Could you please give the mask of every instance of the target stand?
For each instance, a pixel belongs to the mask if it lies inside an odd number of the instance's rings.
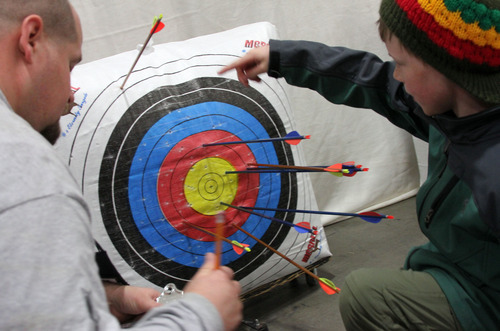
[[[241,85],[233,74],[218,76],[216,71],[246,53],[249,40],[267,41],[277,36],[274,27],[268,23],[258,23],[222,33],[181,42],[154,46],[154,52],[141,58],[123,90],[119,88],[137,52],[129,52],[76,67],[72,79],[73,86],[79,89],[75,96],[75,117],[62,120],[62,136],[56,147],[69,164],[91,208],[94,235],[124,279],[132,285],[162,288],[171,281],[181,289],[202,264],[204,255],[214,250],[214,237],[187,225],[194,224],[215,233],[215,215],[224,210],[226,217],[224,237],[246,245],[252,250],[238,254],[229,243],[223,242],[221,263],[235,270],[235,278],[241,282],[245,294],[295,273],[298,269],[230,225],[236,224],[305,267],[328,259],[331,255],[320,220],[316,215],[301,216],[284,212],[262,212],[266,215],[293,223],[308,222],[318,231],[315,235],[300,233],[281,223],[227,207],[221,204],[287,209],[317,209],[315,197],[307,174],[287,173],[232,174],[227,172],[244,170],[252,163],[297,165],[304,164],[301,147],[280,142],[228,145],[202,146],[209,143],[282,137],[295,128],[284,81],[264,78],[263,82],[248,88]],[[315,251],[310,250],[312,240],[315,244]]]

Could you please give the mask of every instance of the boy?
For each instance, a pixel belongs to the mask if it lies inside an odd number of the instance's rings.
[[[259,81],[258,74],[266,72],[273,77],[284,77],[290,84],[315,90],[333,103],[373,109],[396,125],[429,143],[429,173],[417,196],[417,210],[420,227],[429,240],[427,244],[411,249],[403,270],[362,269],[351,273],[346,279],[340,299],[341,315],[348,330],[395,329],[475,329],[488,330],[497,329],[500,321],[500,178],[494,174],[500,163],[500,2],[493,0],[381,0],[379,32],[394,62],[385,63],[372,54],[310,42],[270,41],[270,46],[254,50],[238,61],[222,69],[221,73],[236,68],[240,82],[248,86],[248,79]]]

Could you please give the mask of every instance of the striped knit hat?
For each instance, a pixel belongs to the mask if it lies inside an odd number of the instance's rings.
[[[500,105],[500,0],[382,0],[380,11],[381,19],[406,48],[473,95],[486,102]]]

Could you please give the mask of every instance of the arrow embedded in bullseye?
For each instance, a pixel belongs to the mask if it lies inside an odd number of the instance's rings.
[[[310,135],[302,136],[297,131],[293,131],[289,133],[284,137],[274,138],[267,138],[251,140],[232,141],[226,142],[211,143],[202,145],[203,147],[223,145],[244,144],[252,143],[273,142],[280,141],[284,141],[291,145],[298,145],[302,139],[310,139]]]

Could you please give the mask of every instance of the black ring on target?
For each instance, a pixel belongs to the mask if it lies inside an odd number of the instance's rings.
[[[259,125],[265,129],[267,137],[261,137],[262,133],[254,132],[255,138],[280,137],[287,134],[279,116],[267,99],[254,89],[244,87],[236,81],[219,78],[198,78],[175,86],[166,86],[155,89],[138,100],[127,110],[115,126],[106,147],[99,175],[99,197],[104,226],[113,244],[124,260],[140,275],[158,286],[164,286],[168,276],[184,280],[189,280],[201,264],[205,252],[213,250],[213,242],[196,240],[176,231],[170,224],[169,215],[162,215],[154,184],[158,182],[159,163],[173,151],[179,152],[179,141],[172,141],[172,137],[179,137],[180,141],[189,140],[199,128],[199,135],[203,132],[220,131],[210,114],[211,107],[223,107],[224,111],[217,111],[218,121],[225,115],[232,125],[227,131],[240,139],[248,139],[246,130],[257,131]],[[251,253],[235,256],[230,244],[225,244],[223,258],[229,261],[226,265],[236,271],[236,279],[242,279],[264,263],[271,255],[260,245],[253,245]],[[279,247],[291,228],[266,220],[257,220],[255,216],[237,212],[244,219],[249,231],[274,247]],[[256,200],[259,205],[280,208],[295,208],[297,201],[297,184],[295,174],[284,176],[276,175],[280,180],[279,187],[273,187],[271,191],[279,191],[278,197]],[[281,142],[273,142],[263,148],[261,143],[251,147],[253,155],[262,155],[270,163],[293,164],[293,157],[289,146]],[[279,213],[268,213],[268,215],[293,222],[293,214]],[[260,177],[261,189],[272,182],[261,173]],[[250,242],[243,234],[238,233],[232,238],[241,242]],[[189,122],[196,126],[190,133],[181,123]],[[252,128],[245,128],[245,121],[256,121]],[[190,153],[183,153],[179,162],[186,162]],[[142,170],[142,179],[135,178],[137,169]],[[201,104],[207,113],[199,112]],[[213,123],[215,127],[207,128],[208,123]],[[243,122],[238,129],[237,121]],[[177,128],[176,134],[170,135]],[[234,112],[233,117],[228,109]]]

